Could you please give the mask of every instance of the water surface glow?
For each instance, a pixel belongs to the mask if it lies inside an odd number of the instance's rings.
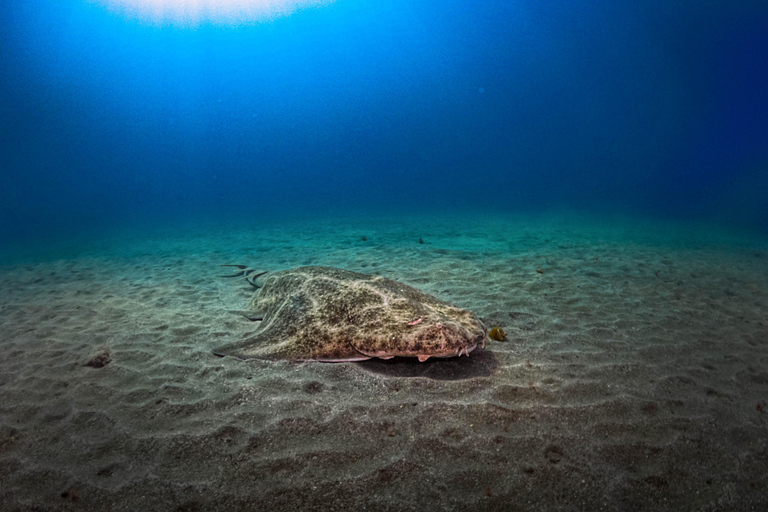
[[[334,0],[96,0],[111,9],[129,17],[139,19],[150,24],[167,25],[234,24],[239,24],[273,19],[276,17],[288,15],[299,9],[330,4]]]

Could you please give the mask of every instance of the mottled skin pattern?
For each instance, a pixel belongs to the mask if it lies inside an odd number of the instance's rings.
[[[373,357],[388,358],[398,356],[417,357],[423,361],[430,357],[451,357],[469,353],[479,343],[485,343],[486,327],[471,313],[397,281],[329,267],[309,266],[272,273],[263,278],[263,286],[256,292],[250,307],[261,318],[257,330],[242,341],[215,349],[213,353],[247,358],[313,360],[333,362],[366,360]]]

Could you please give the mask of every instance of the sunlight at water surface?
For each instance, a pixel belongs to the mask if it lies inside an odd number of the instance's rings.
[[[113,10],[129,17],[138,19],[144,22],[160,25],[180,25],[193,26],[203,24],[237,24],[267,20],[290,14],[299,9],[330,4],[334,0],[97,0]]]

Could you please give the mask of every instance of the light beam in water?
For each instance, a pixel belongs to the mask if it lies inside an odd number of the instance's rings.
[[[177,25],[194,26],[202,24],[239,24],[271,19],[289,14],[299,9],[330,4],[334,0],[96,0],[111,9],[129,17],[138,19],[155,25]]]

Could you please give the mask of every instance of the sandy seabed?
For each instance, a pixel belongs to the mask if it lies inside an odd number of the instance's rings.
[[[0,510],[195,511],[280,510],[579,510],[762,511],[768,509],[768,242],[733,238],[683,227],[488,216],[443,218],[335,219],[253,227],[214,225],[194,229],[125,234],[57,257],[29,258],[0,268]],[[254,291],[245,281],[221,279],[224,263],[240,263],[271,271],[302,265],[327,265],[394,278],[475,312],[489,326],[503,326],[508,338],[459,359],[431,361],[396,360],[338,364],[250,361],[212,355],[211,348],[245,338],[255,325],[240,314]]]

